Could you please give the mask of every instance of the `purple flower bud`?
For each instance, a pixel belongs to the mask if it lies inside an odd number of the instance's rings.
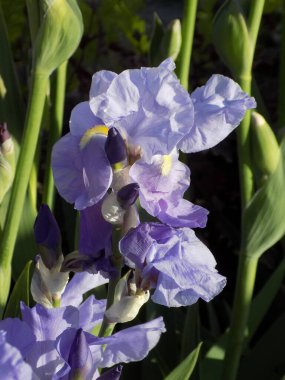
[[[124,141],[121,135],[116,128],[113,127],[109,129],[108,136],[105,143],[105,151],[108,159],[111,165],[116,165],[114,164],[120,163],[126,160],[127,159],[127,155],[126,146]]]
[[[3,125],[1,122],[0,125],[0,144],[4,143],[4,142],[10,138],[10,134],[8,130],[7,123],[4,122]]]
[[[34,226],[34,234],[36,242],[39,245],[40,253],[45,264],[49,268],[51,268],[57,260],[61,252],[61,236],[59,228],[57,223],[48,206],[46,205],[42,205],[37,216]]]
[[[119,190],[117,194],[117,199],[119,203],[122,208],[127,209],[136,202],[137,199],[139,194],[139,185],[136,183],[130,183]]]
[[[69,355],[68,362],[71,368],[71,372],[69,375],[69,379],[78,379],[83,378],[81,379],[87,378],[89,373],[92,368],[92,359],[89,347],[84,333],[81,327],[77,331],[71,346]]]
[[[98,380],[119,380],[122,372],[123,366],[120,364],[110,369],[105,372],[100,376],[99,375]]]

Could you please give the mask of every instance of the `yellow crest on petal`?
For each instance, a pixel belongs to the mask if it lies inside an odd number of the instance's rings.
[[[162,160],[161,168],[161,172],[162,176],[166,176],[169,175],[170,172],[172,167],[172,159],[171,155],[163,155]]]
[[[108,127],[104,125],[97,125],[87,130],[84,134],[80,140],[80,149],[84,149],[88,143],[89,143],[93,136],[98,135],[102,135],[107,137],[108,133]]]

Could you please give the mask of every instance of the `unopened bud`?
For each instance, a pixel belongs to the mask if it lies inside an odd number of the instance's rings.
[[[136,183],[130,183],[119,190],[117,194],[117,199],[119,203],[122,208],[127,209],[136,202],[137,199],[139,194],[139,185]]]
[[[109,129],[107,138],[105,144],[105,151],[108,159],[110,163],[115,171],[118,170],[123,169],[127,164],[127,155],[126,144],[118,130],[113,127]]]
[[[218,11],[213,23],[212,35],[214,44],[217,51],[223,61],[233,73],[237,77],[245,73],[249,73],[253,51],[247,25],[240,6],[237,0],[227,0]]]
[[[68,375],[68,379],[86,379],[90,377],[89,374],[92,369],[93,360],[91,354],[84,331],[80,327],[76,333],[73,341],[70,348],[69,356],[67,361],[71,369]]]
[[[36,258],[35,268],[31,284],[31,291],[34,301],[48,308],[51,308],[60,304],[61,295],[64,291],[69,278],[69,274],[60,272],[61,267],[63,260],[63,255],[60,256],[56,264],[50,269],[46,267],[40,255],[39,254]]]
[[[252,112],[252,122],[251,135],[252,143],[253,159],[256,166],[260,171],[262,175],[268,175],[274,172],[278,164],[280,157],[280,148],[274,133],[269,125],[266,121],[263,116],[256,112]]]
[[[34,56],[33,57],[35,65],[40,72],[45,72],[48,76],[55,69],[68,59],[73,53],[79,44],[83,31],[82,15],[76,1],[72,0],[42,0],[41,4],[43,8],[43,16],[42,20],[35,43],[35,49],[33,49]]]
[[[61,235],[60,230],[56,221],[48,206],[46,205],[42,205],[35,221],[34,228],[34,234],[36,242],[38,246],[39,252],[41,256],[46,267],[50,269],[54,266],[58,259],[61,254]]]
[[[170,22],[166,29],[164,27],[161,20],[156,13],[154,16],[154,26],[153,33],[151,38],[150,51],[150,58],[152,65],[156,66],[160,64],[165,58],[171,57],[175,61],[179,54],[181,46],[182,39],[181,30],[181,23],[179,19],[175,19]]]
[[[0,123],[0,185],[0,203],[11,186],[14,178],[15,170],[15,154],[14,143],[12,138],[9,133],[6,123]]]
[[[128,322],[132,320],[136,317],[139,312],[140,308],[149,300],[150,295],[149,291],[137,290],[134,280],[130,277],[131,272],[128,272],[124,277],[120,279],[115,289],[114,302],[111,306],[105,313],[106,317],[110,323],[123,323]]]

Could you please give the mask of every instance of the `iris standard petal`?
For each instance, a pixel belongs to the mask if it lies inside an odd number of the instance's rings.
[[[245,114],[246,110],[257,107],[254,99],[243,92],[239,85],[231,79],[221,75],[213,75],[204,86],[197,88],[191,95],[194,106],[194,124],[187,135],[181,141],[177,146],[184,152],[189,153],[201,151],[213,147],[221,141],[239,125]]]
[[[105,100],[100,107],[96,106],[90,101],[91,107],[94,113],[101,118],[107,125],[116,127],[127,140],[129,145],[140,145],[143,157],[146,161],[150,162],[153,155],[158,154],[169,154],[180,140],[188,133],[193,123],[193,107],[191,99],[188,93],[180,84],[173,72],[174,65],[172,61],[168,61],[155,68],[145,68],[130,70],[126,70],[113,79],[105,95]]]

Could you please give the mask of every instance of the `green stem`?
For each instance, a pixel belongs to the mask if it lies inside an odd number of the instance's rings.
[[[33,46],[36,39],[37,34],[40,24],[40,8],[38,0],[26,0],[26,4],[28,16],[29,25],[31,38],[32,44]]]
[[[51,102],[52,102],[50,122],[50,130],[47,153],[46,160],[46,170],[45,174],[44,187],[43,202],[49,206],[52,211],[54,205],[55,193],[54,184],[51,166],[51,154],[52,148],[56,141],[61,137],[63,124],[64,104],[65,99],[66,77],[67,65],[67,61],[56,69],[54,80],[52,83]]]
[[[283,0],[282,3],[282,24],[281,45],[280,59],[279,70],[279,89],[278,110],[278,125],[281,129],[285,124],[285,111],[284,113],[285,107],[285,0]]]
[[[237,276],[237,282],[235,292],[231,325],[230,327],[224,364],[222,380],[235,380],[237,375],[239,363],[245,341],[246,331],[256,275],[258,259],[246,256],[242,251],[239,258],[239,264]],[[252,197],[254,188],[253,179],[253,174],[251,169],[250,160],[249,127],[250,129],[250,113],[248,110],[238,130],[238,146],[241,192],[242,214]],[[264,5],[264,0],[252,0],[251,5],[248,22],[248,28],[251,39],[252,49],[249,59],[251,60],[249,72],[239,78],[239,82],[243,90],[251,95],[251,79],[252,63]],[[242,232],[243,230],[244,221],[242,217]]]
[[[39,134],[43,110],[45,101],[46,89],[48,81],[48,76],[44,73],[34,72],[32,75],[32,83],[27,114],[26,117],[24,134],[13,185],[2,238],[0,245],[0,250],[1,254],[0,259],[1,276],[6,274],[5,281],[0,281],[1,283],[6,282],[5,289],[1,288],[0,297],[0,315],[2,315],[8,296],[11,278],[11,263],[18,230],[21,219],[22,212],[27,189],[35,153]]]
[[[227,342],[227,347],[224,364],[222,379],[225,380],[236,380],[240,357],[242,353],[245,339],[249,314],[254,287],[256,275],[258,260],[257,258],[251,258],[241,254],[239,264],[237,281],[231,325]]]
[[[240,176],[241,200],[242,210],[244,209],[250,200],[253,194],[253,173],[251,168],[250,149],[250,137],[249,133],[250,129],[250,111],[247,111],[243,120],[240,125],[237,129],[238,145],[239,169]],[[239,78],[239,82],[243,90],[250,95],[251,91],[251,77],[249,76],[247,77]]]
[[[253,59],[255,48],[260,26],[260,24],[263,12],[265,0],[251,0],[250,5],[250,9],[248,21],[248,28],[251,39],[252,47],[252,53],[253,51],[252,57]]]
[[[118,244],[121,238],[121,234],[122,230],[119,228],[114,227],[113,232],[112,241],[113,239],[113,264],[117,271],[115,275],[111,278],[109,282],[108,287],[107,301],[106,310],[113,304],[116,286],[121,277],[121,271],[123,262],[122,257],[120,253],[118,248]],[[105,316],[104,316],[100,331],[98,336],[107,336],[111,335],[115,325],[114,323],[109,323]]]
[[[197,5],[197,0],[185,0],[185,6],[183,15],[182,32],[182,43],[179,60],[179,64],[177,70],[177,75],[185,89],[188,89],[188,84],[190,65],[193,42],[195,24]]]

